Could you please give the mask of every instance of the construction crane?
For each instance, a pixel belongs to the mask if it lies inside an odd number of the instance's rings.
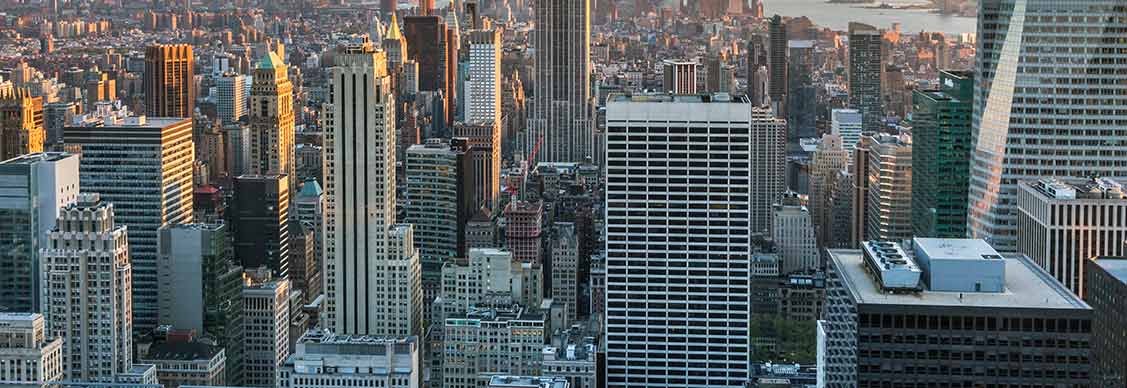
[[[529,173],[529,172],[533,167],[533,163],[542,143],[543,137],[542,135],[537,138],[537,140],[532,149],[526,161],[522,174],[521,182],[521,186],[519,191],[518,196],[522,198],[525,192],[525,188]]]

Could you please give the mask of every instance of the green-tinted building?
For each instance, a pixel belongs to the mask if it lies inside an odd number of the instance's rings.
[[[938,90],[918,90],[914,92],[911,118],[913,143],[912,218],[914,234],[918,237],[961,238],[966,236],[967,212],[970,161],[972,144],[971,125],[973,88],[973,74],[968,71],[941,71]]]

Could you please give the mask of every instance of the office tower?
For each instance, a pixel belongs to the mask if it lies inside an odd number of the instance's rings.
[[[315,240],[314,227],[312,223],[300,221],[292,217],[288,222],[288,227],[290,234],[290,247],[288,259],[289,263],[289,277],[295,290],[300,291],[302,303],[310,303],[321,294],[320,265],[317,261],[315,252],[316,246]]]
[[[441,268],[445,260],[465,255],[464,227],[476,208],[471,201],[472,192],[471,185],[472,170],[471,161],[466,152],[465,143],[456,139],[452,142],[441,139],[428,139],[426,144],[411,146],[406,153],[406,223],[414,225],[416,246],[419,252],[424,299],[428,304],[437,296],[441,275]]]
[[[444,93],[446,100],[447,124],[453,124],[456,111],[460,105],[459,102],[462,97],[462,90],[458,88],[460,69],[460,57],[459,52],[461,48],[461,32],[457,16],[455,12],[456,6],[452,5],[448,7],[444,20],[446,27],[446,44],[445,49],[446,59],[445,64],[447,69]]]
[[[159,291],[159,324],[170,325],[177,330],[190,330],[214,339],[217,345],[224,349],[224,370],[226,384],[242,384],[244,346],[243,342],[244,324],[242,294],[242,267],[235,265],[227,224],[196,224],[167,225],[160,229],[158,271],[161,287]]]
[[[811,40],[791,40],[787,42],[788,61],[787,65],[786,116],[789,130],[788,141],[796,144],[800,138],[816,137],[817,133],[815,121],[817,112],[820,108],[817,104],[817,92],[814,80],[816,54],[814,46],[815,42]]]
[[[854,109],[831,109],[831,133],[840,137],[844,148],[852,155],[862,135],[862,127],[863,125],[861,113]]]
[[[973,80],[971,72],[940,71],[939,90],[914,91],[913,96],[913,106],[911,118],[913,145],[912,217],[914,234],[920,237],[960,238],[967,236],[967,203],[968,199],[971,149],[971,123],[973,91]]]
[[[0,162],[0,269],[0,311],[21,312],[41,312],[44,307],[40,299],[42,266],[39,249],[46,247],[46,234],[55,227],[60,210],[74,203],[79,193],[78,155],[66,153],[35,153],[21,156]]]
[[[63,338],[49,336],[43,315],[36,313],[0,313],[0,366],[0,380],[7,383],[36,385],[61,381],[64,375],[62,354]]]
[[[835,241],[831,238],[833,227],[831,223],[834,219],[832,215],[832,194],[836,188],[835,179],[841,170],[847,168],[849,161],[849,155],[843,147],[841,137],[834,134],[823,134],[818,144],[811,161],[809,205],[812,221],[816,229],[817,242],[819,247],[823,247]]]
[[[293,88],[287,74],[287,65],[271,50],[257,63],[250,94],[250,174],[275,174],[286,175],[292,180],[296,176],[295,157],[295,148]],[[295,184],[290,184],[290,193],[295,192],[297,188]]]
[[[272,279],[269,273],[260,273],[256,271],[248,271],[244,276],[244,286],[242,290],[242,300],[244,312],[244,386],[253,387],[275,387],[277,371],[289,355],[289,336],[290,314],[289,300],[291,289],[290,281],[286,279]]]
[[[751,100],[752,105],[757,106],[767,105],[765,102],[768,98],[768,87],[766,84],[767,77],[758,78],[759,71],[769,67],[768,52],[769,38],[760,34],[750,36],[748,40],[747,53],[748,51],[747,64],[748,71],[746,77],[748,84],[748,95]]]
[[[1003,257],[981,240],[916,238],[911,249],[904,249],[896,242],[865,241],[862,250],[829,250],[829,272],[825,321],[819,321],[818,362],[826,388],[887,386],[906,381],[923,381],[940,386],[962,385],[969,381],[985,386],[1042,385],[1072,387],[1089,386],[1092,334],[1092,309],[1022,255]],[[1014,358],[1043,360],[1035,363],[1019,362]]]
[[[854,201],[853,178],[850,168],[846,167],[838,171],[829,185],[831,190],[830,197],[830,230],[828,234],[828,247],[841,248],[853,247],[853,211]],[[819,249],[824,248],[820,245]]]
[[[191,118],[194,110],[196,94],[194,79],[194,67],[193,47],[188,44],[177,44],[173,45],[156,45],[147,47],[145,51],[144,86],[145,105],[147,115],[153,117],[164,117]]]
[[[757,129],[762,116],[772,120],[765,111],[752,108],[747,100],[712,99],[707,96],[675,99],[667,96],[611,96],[607,103],[607,206],[606,211],[607,387],[742,387],[747,382],[749,277],[746,268],[750,256],[752,235],[759,232],[750,225],[752,198],[752,177],[760,173],[750,167],[753,163],[750,134]],[[688,303],[689,293],[708,293],[726,302]],[[633,333],[650,332],[668,333],[662,342],[649,342]],[[656,143],[627,141],[640,136],[666,137],[669,141]],[[668,150],[680,148],[716,150],[692,154]],[[695,131],[704,131],[712,136],[687,136],[690,121]],[[704,265],[711,266],[707,274],[687,270]],[[709,319],[685,321],[682,316],[705,316]],[[648,196],[648,201],[627,201],[627,197]],[[708,199],[697,193],[703,187],[710,188]],[[648,164],[647,160],[663,160],[666,165]],[[641,247],[628,245],[627,241],[643,242]],[[635,345],[646,343],[646,349],[638,349]],[[709,344],[706,350],[693,344]],[[708,241],[726,241],[716,246]],[[707,206],[708,212],[693,210]]]
[[[63,142],[63,128],[70,124],[77,112],[78,104],[71,102],[53,102],[44,105],[44,128],[45,132],[44,149],[46,149],[53,145],[58,144]]]
[[[225,124],[236,123],[241,118],[247,114],[247,98],[249,94],[249,90],[247,90],[247,80],[248,76],[232,73],[225,73],[216,79],[216,105],[217,117]]]
[[[786,110],[781,107],[785,102],[785,97],[787,90],[787,75],[788,65],[787,50],[788,38],[785,24],[780,15],[775,15],[768,21],[768,30],[767,53],[769,78],[767,95],[775,110],[777,117],[786,117],[782,115]]]
[[[315,250],[314,255],[319,267],[322,262],[323,235],[325,194],[317,180],[312,178],[307,178],[303,183],[300,190],[297,194],[297,198],[294,202],[294,213],[298,221],[311,224],[313,228]],[[318,271],[322,270],[318,267]]]
[[[820,264],[819,254],[816,242],[814,225],[810,213],[806,207],[801,205],[797,193],[787,192],[774,208],[773,215],[772,237],[780,257],[780,274],[786,274],[819,268]]]
[[[702,65],[705,81],[701,86],[702,92],[709,93],[714,93],[727,92],[733,75],[731,71],[731,66],[727,64],[727,54],[709,53],[704,59]]]
[[[747,123],[750,130],[751,161],[749,178],[751,182],[750,226],[754,232],[765,234],[770,231],[772,208],[780,195],[786,191],[786,142],[787,124],[785,120],[775,118],[770,110],[750,107],[750,117],[741,116],[739,124]],[[734,142],[731,151],[738,152],[744,148]],[[747,106],[747,101],[739,101],[733,105]],[[690,156],[694,158],[699,154],[694,153]],[[730,166],[738,169],[737,163]],[[743,133],[733,131],[737,136]]]
[[[867,239],[897,241],[912,237],[911,201],[912,187],[912,147],[911,138],[906,135],[897,136],[886,134],[874,134],[866,137],[869,145],[868,160],[868,199],[866,207]]]
[[[476,208],[492,209],[498,204],[500,183],[501,157],[501,133],[499,120],[480,124],[455,124],[454,129],[454,137],[464,139],[468,147],[468,153],[472,160],[472,181],[470,185],[473,191],[471,200]]]
[[[851,203],[850,230],[850,247],[859,248],[862,242],[868,240],[869,231],[868,226],[868,209],[870,200],[869,196],[870,184],[869,180],[870,170],[874,168],[869,162],[870,154],[869,144],[872,139],[866,136],[860,139],[856,148],[852,153],[852,157],[850,179]]]
[[[97,102],[114,101],[118,99],[116,94],[117,88],[115,79],[110,79],[106,73],[98,72],[93,75],[93,78],[87,79],[85,86],[85,97],[87,110],[93,110]]]
[[[383,35],[382,47],[387,56],[387,65],[389,70],[393,69],[403,64],[408,58],[408,43],[402,34],[399,25],[398,18],[395,12],[392,12],[390,21],[387,32]]]
[[[462,97],[465,104],[465,122],[473,124],[494,123],[499,124],[501,119],[501,49],[502,43],[500,30],[477,30],[469,32],[469,60],[468,77],[465,96]]]
[[[883,127],[884,112],[882,106],[881,85],[883,64],[881,51],[883,42],[881,31],[872,26],[860,23],[850,22],[848,34],[849,48],[849,67],[848,71],[849,89],[849,108],[857,110],[861,114],[863,131],[872,132],[880,131]]]
[[[1092,307],[1092,337],[1093,363],[1092,380],[1095,386],[1124,386],[1127,382],[1127,375],[1124,371],[1124,367],[1127,363],[1127,339],[1120,335],[1127,310],[1127,259],[1119,257],[1100,257],[1093,260],[1085,260],[1085,302]]]
[[[30,89],[16,88],[0,93],[0,160],[6,160],[30,153],[42,152],[46,135],[44,128],[43,103],[43,96],[32,96]]]
[[[125,372],[131,367],[133,318],[131,298],[132,292],[130,249],[125,226],[115,223],[115,206],[101,199],[97,194],[84,193],[79,195],[77,201],[61,211],[55,227],[47,236],[48,243],[40,252],[44,265],[46,318],[50,337],[65,339],[62,358],[62,367],[68,381],[111,382],[114,375]]]
[[[328,330],[310,330],[297,341],[295,351],[279,369],[277,386],[295,388],[340,388],[360,386],[398,388],[418,388],[421,374],[418,337],[378,337],[337,335]]]
[[[337,54],[337,66],[332,69],[333,99],[329,108],[331,112],[325,136],[325,177],[324,269],[326,301],[326,326],[341,334],[406,336],[420,334],[422,301],[419,257],[413,243],[413,231],[411,225],[394,225],[396,197],[396,141],[394,103],[389,77],[386,71],[386,55],[364,39],[344,46]]]
[[[529,201],[511,201],[502,212],[507,222],[505,234],[508,249],[513,252],[513,259],[519,262],[539,265],[543,264],[542,255],[541,240],[543,232],[544,205],[543,201],[530,202]]]
[[[1053,3],[1034,2],[1017,7],[1000,6],[997,0],[979,2],[980,25],[975,70],[975,102],[972,119],[973,142],[968,230],[970,236],[985,239],[1001,251],[1016,250],[1018,212],[1016,208],[1017,182],[1048,176],[1067,177],[1123,177],[1127,172],[1119,162],[1127,155],[1127,128],[1123,124],[1127,111],[1106,108],[1123,102],[1127,92],[1114,85],[1127,81],[1127,74],[1120,74],[1115,52],[1127,44],[1116,40],[1119,35],[1113,31],[1124,26],[1115,1],[1095,0],[1073,2],[1063,6]],[[1049,50],[1084,50],[1075,43],[1059,46],[1050,42],[1071,42],[1101,41],[1103,49],[1088,54],[1089,60],[1080,62],[1064,61],[1045,66],[1037,53]],[[1018,76],[1019,68],[1042,68],[1037,77]],[[1082,85],[1074,85],[1074,74],[1086,74]]]
[[[443,324],[444,339],[442,385],[447,388],[479,388],[491,375],[534,375],[540,373],[546,322],[543,313],[512,303],[482,303],[465,313],[446,318]],[[469,351],[461,349],[474,349]]]
[[[698,65],[696,62],[675,60],[665,60],[662,62],[663,70],[663,88],[662,92],[666,93],[679,95],[696,94],[698,90],[697,79],[697,69]]]
[[[289,221],[290,217],[289,178],[285,175],[244,175],[234,178],[234,194],[228,214],[229,223],[231,224],[235,257],[239,265],[247,269],[254,269],[264,266],[270,269],[276,278],[288,277],[290,241]]]
[[[550,261],[547,265],[551,276],[551,296],[553,300],[566,306],[568,317],[568,322],[573,322],[577,319],[578,311],[578,292],[579,250],[575,224],[568,222],[555,222],[553,230],[553,237],[550,249]]]
[[[1019,181],[1017,197],[1017,250],[1031,259],[1077,295],[1085,297],[1084,262],[1098,257],[1111,256],[1121,256],[1127,253],[1124,243],[1127,239],[1127,227],[1122,220],[1127,216],[1127,197],[1120,182],[1109,178],[1087,179],[1078,178],[1070,179],[1043,178],[1038,180]]]
[[[537,28],[533,33],[533,46],[536,51],[534,80],[536,79],[533,106],[526,141],[522,149],[525,158],[532,158],[531,151],[540,143],[537,159],[528,161],[530,166],[540,162],[581,162],[594,155],[593,123],[589,106],[591,97],[590,82],[590,0],[563,1],[552,0],[548,1],[537,1],[534,5],[535,24]]]
[[[95,116],[65,129],[66,145],[81,149],[80,170],[81,190],[100,194],[104,201],[115,204],[118,214],[116,222],[129,228],[129,236],[133,286],[133,324],[140,333],[156,328],[158,310],[157,247],[158,229],[166,225],[192,222],[193,208],[193,167],[192,119]]]
[[[431,16],[408,16],[404,18],[404,33],[407,43],[408,59],[416,61],[418,65],[418,82],[420,91],[441,91],[447,102],[444,106],[445,110],[443,115],[436,119],[445,124],[449,122],[447,114],[451,111],[449,101],[454,85],[447,85],[449,72],[456,71],[456,65],[447,62],[448,43],[447,38],[447,26],[442,17],[433,15]]]

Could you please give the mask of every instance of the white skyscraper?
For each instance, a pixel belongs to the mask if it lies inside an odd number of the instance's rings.
[[[252,387],[274,387],[276,383],[276,374],[278,369],[285,361],[290,353],[289,345],[290,311],[289,305],[291,284],[287,279],[270,279],[270,270],[249,272],[244,277],[246,283],[242,291],[242,300],[244,307],[244,385]]]
[[[831,133],[840,137],[842,145],[851,155],[861,137],[863,123],[861,113],[854,109],[833,109],[831,112]]]
[[[772,233],[773,240],[776,245],[781,260],[780,269],[781,274],[818,268],[819,258],[816,242],[815,231],[811,215],[805,206],[799,205],[796,193],[789,193],[779,204],[775,205]]]
[[[1122,53],[1127,47],[1122,30],[1127,27],[1120,0],[1027,1],[981,0],[979,4],[972,135],[973,139],[968,230],[971,237],[984,239],[1000,251],[1016,251],[1018,213],[1016,202],[1019,181],[1048,177],[1122,177],[1127,176],[1127,124],[1127,90],[1121,86],[1127,81]]]
[[[535,162],[582,162],[588,157],[594,157],[594,139],[590,108],[591,101],[590,20],[590,0],[545,0],[534,2],[535,26],[533,45],[536,51],[535,72],[536,87],[524,152],[527,158],[538,142],[542,142]]]
[[[750,286],[747,266],[751,258],[753,227],[749,222],[759,210],[750,190],[758,190],[755,177],[763,172],[753,167],[758,156],[748,146],[757,142],[751,134],[764,128],[763,120],[774,123],[769,112],[754,109],[747,99],[717,98],[713,96],[611,95],[607,103],[606,313],[607,387],[745,387],[750,343],[748,333]],[[770,202],[765,209],[764,231],[769,220]],[[662,333],[658,338],[649,333]]]
[[[396,150],[395,110],[390,78],[387,72],[385,55],[363,37],[338,51],[332,74],[333,101],[325,107],[330,111],[325,134],[325,180],[324,267],[326,302],[326,327],[340,334],[398,336],[417,335],[421,332],[422,306],[419,257],[413,241],[413,230],[411,225],[395,225],[396,186],[395,182]]]
[[[64,339],[63,366],[68,381],[112,382],[114,375],[126,372],[132,364],[132,273],[129,244],[125,226],[115,224],[115,206],[101,200],[98,194],[82,193],[76,202],[62,210],[54,230],[47,233],[48,243],[41,251],[45,267],[46,291],[45,310],[50,336]]]
[[[466,88],[466,94],[463,98],[464,103],[465,121],[471,124],[500,123],[501,113],[501,34],[499,30],[475,30],[469,32],[469,59],[468,78]]]
[[[247,114],[247,101],[250,90],[247,86],[250,77],[243,75],[231,73],[227,73],[222,75],[216,79],[216,92],[217,94],[215,99],[217,114],[224,125],[234,123]]]
[[[752,107],[748,121],[750,130],[751,180],[750,226],[753,232],[768,235],[772,222],[772,210],[774,205],[787,189],[786,178],[786,140],[787,124],[785,120],[776,118],[771,110]],[[737,152],[742,150],[742,145],[733,144],[730,151]],[[729,98],[726,94],[717,95],[720,99]],[[690,157],[695,158],[700,154],[694,151]],[[733,164],[730,168],[739,168],[739,165]],[[690,135],[700,133],[690,131]],[[696,164],[691,162],[690,167]]]

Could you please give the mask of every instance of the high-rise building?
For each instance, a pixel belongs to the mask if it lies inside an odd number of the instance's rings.
[[[911,116],[913,157],[912,168],[912,215],[914,234],[919,237],[959,238],[966,236],[971,144],[971,117],[973,93],[973,80],[971,72],[956,72],[940,71],[939,90],[914,91],[913,96],[913,107]]]
[[[568,322],[574,322],[578,315],[578,308],[579,250],[575,224],[568,222],[555,222],[553,230],[553,236],[550,249],[550,261],[546,265],[551,276],[551,296],[553,300],[566,306],[568,317]]]
[[[389,70],[394,69],[404,63],[408,58],[408,43],[401,32],[399,25],[398,18],[395,12],[392,12],[390,22],[387,31],[383,36],[382,47],[387,56],[387,64]]]
[[[772,236],[780,258],[780,274],[786,274],[819,268],[820,263],[814,228],[810,213],[806,207],[801,205],[797,193],[788,192],[774,208],[773,215]]]
[[[1127,239],[1127,224],[1120,220],[1127,219],[1127,197],[1121,183],[1109,178],[1064,180],[1051,178],[1043,178],[1039,180],[1019,182],[1017,198],[1017,249],[1052,275],[1066,287],[1078,295],[1085,297],[1084,262],[1098,257],[1126,255],[1127,251],[1124,244]]]
[[[985,386],[1044,385],[1070,387],[1089,387],[1092,355],[1092,309],[1022,255],[1003,257],[981,240],[915,238],[910,249],[895,242],[865,241],[862,250],[829,250],[829,272],[825,321],[818,321],[818,350],[819,384],[831,388],[887,386],[906,381],[924,381],[942,386],[962,385],[969,381]],[[1032,359],[1042,362],[1020,362]]]
[[[832,199],[836,186],[836,179],[841,170],[847,168],[849,161],[849,155],[843,147],[841,137],[834,134],[823,134],[813,155],[810,166],[810,184],[809,205],[812,221],[816,229],[818,247],[824,247],[835,241],[831,237],[833,229]]]
[[[235,257],[239,265],[247,269],[254,269],[264,266],[270,269],[276,278],[288,277],[289,265],[289,255],[291,234],[289,229],[290,211],[290,196],[289,177],[285,175],[244,175],[234,178],[234,193],[227,216],[231,225]]]
[[[769,231],[772,221],[771,212],[774,205],[787,188],[786,181],[786,142],[787,124],[785,120],[773,117],[770,110],[751,107],[749,117],[740,117],[738,124],[747,123],[750,131],[750,149],[751,161],[749,178],[751,182],[750,225],[752,231],[766,235]],[[739,145],[733,145],[731,151],[739,153],[743,147]],[[739,164],[731,164],[730,168],[739,168]],[[738,104],[746,105],[747,101],[742,101]],[[691,158],[696,158],[699,154],[694,153]],[[732,131],[736,135],[742,134]],[[737,137],[735,141],[742,137]]]
[[[747,264],[750,258],[752,235],[760,231],[751,226],[754,184],[752,178],[761,172],[753,168],[752,131],[758,131],[763,119],[774,120],[766,111],[751,107],[748,101],[722,98],[612,95],[607,101],[606,315],[607,387],[743,387],[748,380],[747,369],[750,343],[747,328],[750,292]],[[689,303],[689,294],[709,293],[725,302]],[[648,341],[643,332],[667,332],[661,341]],[[669,139],[658,143],[628,141],[640,136]],[[708,274],[686,269],[709,265]],[[681,148],[688,150],[706,149],[711,152],[669,152]],[[700,131],[711,136],[688,136],[689,131]],[[768,221],[773,197],[764,210]],[[628,201],[639,196],[649,196],[647,201]],[[709,198],[699,195],[707,187]],[[693,344],[709,344],[705,349]],[[707,213],[693,209],[708,208]],[[646,163],[657,159],[664,163]]]
[[[452,108],[451,95],[454,85],[448,85],[451,71],[456,73],[456,63],[448,63],[448,56],[448,27],[441,16],[434,15],[428,16],[408,16],[404,18],[404,36],[406,37],[408,58],[418,63],[418,83],[420,91],[440,91],[445,99],[443,116],[435,118],[445,125],[450,122]]]
[[[679,95],[695,94],[698,92],[697,77],[698,63],[691,61],[669,60],[662,61],[663,71],[663,88],[661,92]]]
[[[426,144],[412,146],[407,150],[406,171],[406,223],[414,225],[416,246],[419,251],[424,299],[428,304],[438,295],[442,265],[446,260],[465,256],[464,227],[476,208],[471,201],[472,196],[471,183],[472,171],[471,161],[466,153],[465,142],[455,138],[454,143],[441,139],[428,139]]]
[[[481,387],[492,375],[534,375],[540,373],[545,331],[545,316],[537,311],[531,311],[517,304],[509,303],[497,305],[483,303],[466,313],[446,318],[443,326],[444,336],[442,386],[449,388],[470,388]],[[474,349],[469,351],[461,349]]]
[[[522,263],[529,263],[542,266],[542,245],[544,206],[544,201],[529,202],[525,201],[511,201],[502,212],[507,222],[505,234],[508,249],[513,252],[513,259]]]
[[[46,233],[55,227],[60,211],[76,201],[79,192],[78,155],[66,153],[36,153],[22,156],[0,162],[0,268],[4,269],[0,274],[0,311],[23,312],[41,312],[43,308],[41,301],[42,296],[40,248],[46,247]]]
[[[748,84],[748,95],[753,106],[760,106],[765,105],[768,98],[768,91],[769,87],[766,84],[767,77],[759,77],[760,69],[766,73],[769,66],[768,53],[769,38],[762,35],[753,35],[749,37],[747,51],[748,52],[747,65],[748,70],[746,77]]]
[[[177,224],[160,228],[158,274],[161,286],[159,292],[159,322],[163,325],[170,325],[177,330],[190,330],[213,339],[224,351],[224,363],[225,383],[239,385],[243,382],[244,323],[242,293],[243,283],[243,269],[235,264],[227,224]]]
[[[1122,336],[1122,325],[1127,315],[1127,259],[1120,257],[1100,257],[1093,260],[1085,260],[1085,302],[1092,307],[1092,349],[1094,353],[1092,360],[1092,380],[1095,386],[1124,386],[1127,382],[1127,375],[1124,368],[1127,364],[1127,339]]]
[[[157,242],[159,228],[173,224],[191,223],[193,215],[193,170],[194,160],[191,119],[170,118],[93,116],[65,129],[66,144],[80,150],[80,179],[82,191],[99,193],[103,200],[114,204],[117,215],[116,223],[129,227],[128,234],[132,267],[134,327],[139,331],[146,332],[156,327],[158,311]]]
[[[851,173],[849,174],[851,181],[849,185],[851,202],[850,230],[850,247],[858,248],[862,242],[866,240],[869,233],[867,220],[868,216],[869,196],[869,176],[871,167],[869,161],[870,155],[869,144],[871,137],[862,137],[852,153],[852,161],[850,167]]]
[[[44,109],[44,126],[45,132],[44,149],[48,149],[51,146],[63,142],[63,128],[71,123],[77,112],[78,105],[73,102],[53,102],[45,104]]]
[[[816,53],[814,40],[789,40],[787,44],[788,61],[785,111],[789,129],[788,142],[797,143],[800,138],[809,138],[818,135],[815,122],[819,108],[817,104],[817,89],[814,83]]]
[[[472,181],[470,185],[473,192],[471,201],[476,208],[494,209],[498,205],[500,184],[501,156],[501,130],[499,121],[477,124],[455,124],[454,129],[454,137],[465,139],[472,162]]]
[[[245,284],[242,290],[242,299],[244,314],[244,387],[275,387],[277,382],[277,372],[289,356],[289,332],[291,317],[289,304],[291,288],[289,279],[271,279],[269,273],[259,273],[255,272],[248,272],[244,277]]]
[[[1115,31],[1126,26],[1116,1],[1088,0],[1059,4],[1051,2],[1022,2],[1015,6],[1000,0],[979,1],[979,26],[974,79],[975,83],[972,131],[973,142],[968,230],[970,236],[985,239],[1001,251],[1016,250],[1018,212],[1016,208],[1017,182],[1049,176],[1064,177],[1125,177],[1127,173],[1122,161],[1127,159],[1127,110],[1110,108],[1127,102],[1127,91],[1117,86],[1127,80],[1116,52],[1127,47],[1127,42],[1117,40],[1121,35]],[[1101,49],[1086,53],[1086,61],[1057,60],[1047,66],[1040,53],[1089,50],[1081,42],[1101,41]],[[1037,76],[1029,77],[1018,75],[1032,68],[1038,69]]]
[[[422,373],[420,366],[419,345],[417,337],[379,337],[336,335],[327,330],[310,330],[297,341],[294,352],[279,369],[276,387],[299,388],[342,388],[358,386],[396,388],[418,388]]]
[[[501,119],[501,49],[502,43],[500,31],[495,29],[489,30],[475,30],[469,32],[469,60],[468,77],[465,96],[462,98],[465,104],[465,122],[472,124],[494,123],[499,124]]]
[[[46,135],[44,127],[44,109],[42,96],[32,96],[31,90],[23,88],[16,88],[0,92],[0,160],[6,160],[30,153],[43,152]]]
[[[911,213],[912,197],[912,147],[911,138],[905,135],[874,134],[866,137],[868,146],[868,185],[866,210],[867,238],[873,239],[897,241],[913,237]]]
[[[147,47],[145,51],[144,90],[146,112],[148,116],[159,117],[191,118],[195,107],[195,99],[196,95],[194,77],[194,67],[193,47],[188,44],[177,44],[173,45],[156,45]]]
[[[531,151],[540,143],[536,159],[527,161],[530,166],[537,162],[582,162],[588,157],[594,158],[594,131],[590,109],[591,92],[590,27],[590,0],[551,0],[534,2],[535,28],[532,46],[536,49],[535,68],[535,89],[533,106],[524,151],[525,158],[532,158]]]
[[[297,194],[297,198],[294,202],[294,214],[297,220],[303,223],[308,223],[312,225],[314,237],[314,257],[318,267],[321,267],[323,251],[323,238],[324,212],[325,196],[321,186],[316,179],[306,179],[302,185],[300,190]],[[318,268],[318,273],[323,269]]]
[[[116,93],[117,89],[116,84],[116,80],[108,77],[106,73],[99,72],[94,74],[92,78],[88,78],[85,83],[85,100],[87,110],[93,110],[98,102],[115,101],[117,97]]]
[[[409,225],[395,225],[396,191],[396,140],[394,100],[386,67],[386,56],[363,38],[345,46],[337,54],[337,66],[332,69],[333,99],[327,109],[331,114],[326,123],[325,158],[324,271],[326,300],[325,327],[342,334],[400,336],[421,334],[422,304],[419,257],[413,241],[413,228]]]
[[[63,338],[49,335],[43,314],[22,312],[20,313],[0,313],[0,381],[11,384],[34,386],[60,381],[64,378],[62,350]]]
[[[882,51],[883,40],[881,31],[875,27],[861,23],[851,22],[848,29],[849,53],[849,70],[848,74],[849,86],[849,107],[858,111],[861,115],[863,131],[872,132],[880,131],[883,127],[884,113],[882,107],[881,85],[883,64],[882,57]]]
[[[851,154],[856,148],[863,131],[862,115],[857,109],[833,109],[831,112],[831,133],[840,137],[844,148]]]
[[[287,75],[287,66],[275,52],[270,51],[257,63],[250,93],[250,108],[249,112],[250,124],[250,174],[277,174],[289,176],[291,180],[289,187],[291,195],[297,190],[296,183],[291,181],[296,177],[293,87]]]
[[[226,73],[216,79],[216,109],[217,115],[223,124],[231,124],[235,123],[248,114],[247,110],[248,98],[250,92],[247,87],[247,80],[248,76],[234,73]]]
[[[777,117],[786,117],[784,105],[786,100],[788,68],[787,63],[787,46],[788,40],[786,26],[781,16],[775,15],[768,21],[768,38],[767,47],[768,69],[769,74],[767,95]]]
[[[130,249],[125,226],[115,223],[115,205],[101,200],[97,194],[85,193],[79,195],[77,201],[61,211],[55,228],[47,234],[48,244],[41,250],[46,286],[45,314],[50,337],[65,339],[62,355],[62,367],[68,381],[112,382],[115,375],[126,372],[132,364],[132,335],[133,325]]]

